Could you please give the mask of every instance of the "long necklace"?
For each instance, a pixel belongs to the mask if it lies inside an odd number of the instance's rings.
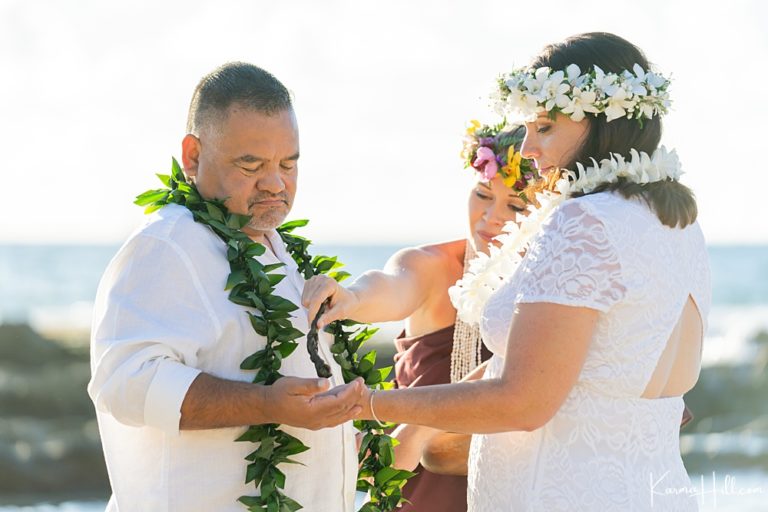
[[[450,373],[451,383],[459,382],[464,377],[478,366],[482,361],[482,342],[478,325],[465,322],[457,315],[454,328]],[[476,254],[470,240],[467,239],[463,262],[463,270],[462,275],[467,272],[469,266],[469,262],[475,258]]]

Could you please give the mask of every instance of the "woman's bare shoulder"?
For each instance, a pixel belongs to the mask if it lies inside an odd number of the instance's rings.
[[[392,270],[397,269],[401,271],[423,273],[444,272],[448,268],[452,268],[458,265],[463,265],[463,258],[466,245],[466,239],[460,239],[405,248],[394,254],[387,263],[387,267]]]

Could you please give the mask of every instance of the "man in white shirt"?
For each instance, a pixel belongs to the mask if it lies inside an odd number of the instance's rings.
[[[319,353],[333,369],[331,379],[317,379],[302,337],[296,351],[282,362],[283,377],[270,387],[252,384],[254,372],[239,369],[243,359],[265,346],[265,339],[255,333],[244,308],[229,301],[224,286],[230,270],[223,241],[206,226],[195,222],[186,207],[170,204],[154,214],[121,248],[102,277],[95,303],[91,353],[92,378],[87,389],[95,405],[113,493],[107,511],[244,511],[237,498],[258,493],[252,484],[245,484],[246,456],[255,448],[251,443],[234,441],[252,424],[276,423],[311,448],[293,458],[302,464],[284,464],[279,467],[286,475],[285,493],[311,512],[353,511],[357,465],[353,428],[349,420],[360,411],[361,382],[344,385],[339,367],[331,357],[329,336],[321,334]],[[274,228],[283,222],[293,203],[297,183],[298,133],[290,95],[284,86],[266,71],[245,63],[228,63],[203,78],[193,94],[182,150],[183,169],[205,199],[223,199],[230,212],[253,215],[243,232],[267,248],[261,263],[283,262],[286,276],[275,288],[276,294],[300,306],[304,281]],[[305,308],[293,312],[293,326],[305,333],[309,330]]]

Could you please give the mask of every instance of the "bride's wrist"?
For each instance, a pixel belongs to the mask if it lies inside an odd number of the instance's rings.
[[[364,408],[363,414],[365,414],[367,420],[376,422],[383,427],[384,423],[379,416],[376,411],[376,404],[377,398],[381,397],[376,395],[381,391],[374,388],[370,390],[367,399],[367,408]]]

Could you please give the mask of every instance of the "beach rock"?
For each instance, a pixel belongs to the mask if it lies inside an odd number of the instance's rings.
[[[41,337],[27,325],[1,325],[0,330],[0,445],[0,503],[35,503],[44,500],[55,501],[80,498],[102,498],[108,496],[109,486],[93,406],[86,392],[90,371],[87,352],[68,349],[57,342]]]
[[[76,352],[66,349],[56,342],[41,337],[27,325],[2,325],[0,329],[0,409],[5,417],[14,416],[44,418],[54,418],[62,416],[79,416],[85,418],[93,417],[93,407],[85,389],[90,375],[88,357],[85,352]]]
[[[70,361],[76,358],[71,352],[55,342],[42,337],[26,324],[2,324],[0,328],[0,365],[5,366],[18,365],[33,366],[53,361]]]
[[[45,420],[19,417],[0,420],[0,502],[24,502],[24,496],[36,496],[38,501],[42,496],[52,500],[75,498],[79,496],[104,497],[108,495],[109,486],[95,420],[72,416]]]

